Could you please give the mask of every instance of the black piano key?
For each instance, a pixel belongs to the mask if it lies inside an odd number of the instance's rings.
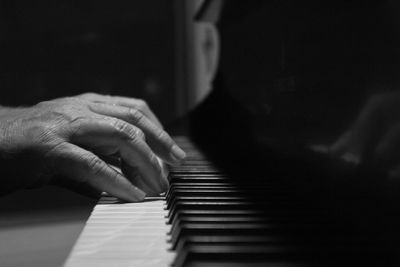
[[[292,216],[295,218],[302,218],[300,217],[308,218],[307,216],[311,214],[320,214],[312,209],[308,209],[297,207],[293,205],[284,209],[271,205],[269,208],[266,204],[262,209],[261,203],[243,202],[234,203],[230,202],[221,204],[212,202],[201,203],[197,202],[189,202],[185,203],[178,203],[174,208],[169,210],[166,216],[167,220],[167,223],[172,223],[175,219],[185,215],[208,216],[208,215],[213,216],[235,215],[242,215],[255,214],[260,215],[267,214],[271,216]]]
[[[175,173],[171,174],[176,178],[191,177],[201,180],[203,178],[208,178],[206,177],[213,178],[220,178],[231,179],[224,173],[216,173],[218,174],[212,173],[193,173],[187,172],[189,173]],[[171,171],[175,169],[176,168],[172,168]]]
[[[166,205],[166,209],[174,209],[175,207],[178,203],[191,202],[201,202],[204,204],[208,202],[216,203],[220,202],[224,202],[233,201],[231,202],[245,201],[247,198],[243,196],[237,196],[230,194],[229,194],[225,196],[223,194],[219,195],[211,195],[209,196],[173,196],[170,200]]]
[[[223,225],[215,223],[214,224],[200,223],[185,223],[187,224],[178,225],[170,235],[171,249],[176,249],[179,239],[185,238],[192,235],[225,235],[227,236],[232,235],[255,236],[266,236],[264,235],[273,236],[282,235],[282,230],[274,224],[252,223],[228,223]]]
[[[285,244],[254,244],[250,245],[237,243],[232,243],[228,245],[209,244],[205,245],[191,245],[187,246],[178,253],[173,265],[175,267],[186,266],[184,267],[203,266],[302,266],[382,266],[382,263],[390,261],[389,259],[382,258],[385,254],[384,250],[375,250],[371,247],[355,247],[352,245],[345,245],[337,247],[331,247],[327,248],[323,246],[304,246]],[[384,266],[394,266],[384,264]]]
[[[204,167],[192,167],[186,166],[188,167],[175,168],[169,171],[171,175],[178,174],[196,173],[201,174],[213,174],[217,175],[222,174],[224,173],[220,170],[215,168]]]
[[[211,161],[203,160],[186,159],[179,165],[182,166],[209,166],[213,167],[214,165]]]
[[[249,198],[250,195],[253,198],[258,197],[262,197],[268,195],[269,199],[279,200],[278,199],[285,200],[283,199],[295,201],[296,199],[285,191],[276,190],[272,189],[268,190],[261,188],[257,188],[245,191],[241,190],[234,186],[206,187],[200,187],[188,188],[183,186],[178,188],[174,187],[167,193],[166,198],[167,204],[174,199],[178,197],[187,197],[188,200],[191,197],[198,197],[205,196],[203,197],[224,196],[236,196],[245,197]]]
[[[218,216],[220,217],[212,216],[187,216],[180,218],[172,224],[169,234],[174,232],[175,228],[183,224],[189,224],[187,223],[194,224],[221,224],[242,223],[265,223],[269,222],[274,221],[272,218],[264,216]]]
[[[215,218],[210,217],[206,221],[204,217],[200,221],[192,220],[190,217],[185,220],[182,218],[175,223],[172,228],[172,235],[171,239],[174,241],[179,241],[173,238],[186,238],[188,234],[176,235],[181,231],[190,231],[191,235],[196,234],[197,229],[198,230],[197,234],[204,234],[206,228],[208,235],[221,234],[222,230],[228,229],[228,232],[224,232],[224,234],[242,234],[244,228],[236,228],[236,226],[241,227],[253,225],[262,228],[263,224],[265,232],[262,231],[258,234],[262,235],[265,233],[272,234],[276,234],[279,232],[280,235],[290,238],[296,237],[297,240],[302,240],[305,242],[315,243],[314,237],[323,238],[331,241],[338,238],[337,234],[341,232],[341,228],[334,227],[334,224],[324,218],[319,218],[310,220],[309,218],[294,218],[290,216],[284,217],[272,217],[249,217],[247,221],[238,219],[238,218],[229,220],[225,218],[226,219],[215,220]],[[272,227],[280,230],[272,232],[268,230],[272,229]],[[207,231],[212,227],[213,231]],[[189,230],[185,228],[190,228]]]
[[[173,182],[170,187],[170,190],[177,188],[182,189],[180,188],[191,189],[204,188],[217,187],[228,186],[236,188],[239,188],[239,186],[229,182],[225,182],[217,181],[213,180],[215,181],[207,182],[206,181],[201,183],[197,182]]]
[[[173,264],[174,267],[188,266],[192,267],[193,266],[274,266],[274,264],[280,263],[289,264],[290,260],[287,256],[287,252],[288,248],[286,246],[266,245],[253,245],[249,246],[245,245],[241,246],[211,246],[193,245],[179,252]]]
[[[171,194],[167,194],[166,201],[169,206],[169,202],[173,201],[177,198],[184,199],[185,196],[188,201],[191,197],[195,197],[197,199],[200,197],[207,197],[208,199],[211,197],[218,197],[237,196],[244,197],[245,195],[242,191],[234,189],[225,188],[217,189],[212,189],[176,189],[171,191]]]
[[[187,151],[186,161],[180,166],[171,168],[169,179],[171,183],[171,188],[166,196],[166,207],[168,208],[167,223],[171,224],[171,238],[172,246],[177,249],[177,255],[174,266],[257,266],[294,264],[307,266],[321,259],[332,258],[333,263],[343,255],[350,254],[359,255],[354,250],[363,250],[378,254],[386,248],[375,244],[371,245],[371,241],[358,239],[355,241],[348,237],[347,233],[352,234],[352,227],[341,227],[328,220],[329,216],[325,216],[324,210],[297,196],[293,195],[293,189],[282,185],[280,181],[271,177],[243,177],[243,182],[239,186],[227,175],[186,139],[178,137],[178,144]]]
[[[223,182],[232,183],[232,179],[230,179],[224,175],[223,174],[205,173],[200,174],[200,173],[196,174],[188,173],[172,173],[174,174],[170,174],[169,179],[171,183],[171,184],[180,182],[181,183],[206,183],[219,182]]]
[[[190,216],[214,217],[235,216],[261,216],[265,214],[263,211],[255,209],[237,210],[210,210],[203,209],[199,210],[179,210],[175,212],[174,216],[166,216],[167,222],[169,224],[173,224],[177,220],[181,218],[181,217]]]
[[[203,234],[199,235],[193,234],[184,238],[182,238],[178,241],[177,250],[186,248],[184,246],[195,245],[222,245],[265,244],[284,244],[288,242],[288,239],[283,235],[267,235],[247,236],[231,234],[227,235],[219,235],[214,233],[208,236]],[[292,245],[308,247],[310,248],[320,246],[328,247],[333,250],[342,250],[345,248],[350,248],[356,244],[354,241],[346,237],[340,235],[336,235],[329,238],[322,238],[312,235],[306,240],[298,240],[298,242],[291,242]],[[357,246],[362,247],[368,246],[368,237],[365,237],[364,240],[357,240]],[[381,247],[382,251],[387,248]]]
[[[181,202],[177,202],[168,212],[168,217],[173,218],[178,210],[221,210],[219,211],[226,210],[237,210],[256,209],[260,209],[260,204],[248,201],[223,201],[225,202],[207,201],[203,202],[199,201],[183,201]]]
[[[210,194],[220,192],[225,192],[223,191],[237,193],[244,191],[240,190],[237,186],[233,185],[196,185],[198,186],[190,185],[178,185],[174,184],[176,185],[171,186],[169,190],[166,195],[167,199],[170,197],[172,197],[177,194],[182,194],[189,195],[203,192],[205,195],[208,191]]]
[[[189,223],[194,224],[194,223],[205,224],[219,224],[242,223],[264,223],[269,224],[273,223],[278,225],[285,226],[286,229],[303,227],[303,228],[308,226],[311,227],[323,225],[327,226],[331,223],[322,217],[315,217],[309,218],[302,216],[295,216],[269,215],[265,214],[239,214],[209,215],[205,214],[199,215],[183,215],[175,218],[173,222],[171,227],[170,232],[173,232],[176,227],[183,224]]]
[[[268,221],[273,218],[277,218],[280,216],[272,216],[261,212],[243,211],[239,212],[239,211],[230,212],[232,211],[220,211],[196,213],[192,212],[188,214],[184,212],[178,212],[172,221],[166,223],[172,225],[172,227],[183,222],[221,222],[229,220],[240,221],[252,220],[259,221]]]
[[[225,246],[233,244],[248,245],[260,244],[269,245],[275,244],[276,245],[281,245],[285,243],[286,239],[276,236],[275,237],[271,236],[256,236],[230,235],[218,235],[215,234],[211,235],[194,235],[188,236],[179,240],[176,249],[178,252],[184,249],[189,246],[198,245],[221,245]]]

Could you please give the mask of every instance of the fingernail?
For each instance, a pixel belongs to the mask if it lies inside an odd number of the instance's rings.
[[[171,156],[176,160],[174,161],[179,161],[183,160],[186,156],[186,153],[180,148],[176,145],[173,145],[171,149],[171,154],[170,152]]]
[[[166,178],[162,178],[161,180],[162,192],[163,193],[167,192],[169,188],[169,182]]]
[[[135,202],[142,201],[143,201],[146,196],[146,193],[141,190],[138,188],[133,186],[133,190],[131,191],[133,191],[131,195],[131,201]]]

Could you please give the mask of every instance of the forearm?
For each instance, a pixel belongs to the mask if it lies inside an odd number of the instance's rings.
[[[0,106],[0,123],[1,125],[2,120],[9,117],[11,113],[16,115],[20,112],[21,112],[26,109],[26,107],[18,106],[18,107]]]
[[[14,107],[0,106],[0,180],[1,178],[0,195],[4,194],[20,188],[32,187],[40,183],[46,183],[48,179],[44,179],[45,175],[43,165],[44,163],[38,157],[32,146],[28,146],[24,147],[28,142],[22,138],[25,132],[22,126],[27,124],[20,119],[24,118],[23,112],[30,113],[26,107]],[[31,121],[29,119],[25,119],[25,122]]]
[[[4,114],[6,114],[11,111],[15,109],[16,108],[12,107],[2,106],[1,104],[0,109],[0,116]]]

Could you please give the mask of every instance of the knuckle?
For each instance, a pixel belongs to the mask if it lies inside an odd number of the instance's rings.
[[[55,126],[53,125],[46,124],[40,123],[42,124],[38,124],[32,125],[26,129],[24,133],[25,137],[33,143],[40,144],[46,143],[52,140],[52,139],[56,138],[57,134],[55,132]]]
[[[143,139],[145,138],[145,134],[144,133],[141,129],[134,127],[131,125],[123,121],[119,120],[113,120],[112,122],[112,126],[118,133],[128,137],[130,139],[135,140],[139,139]]]
[[[70,124],[71,126],[80,127],[88,121],[88,118],[84,116],[78,116],[74,118],[70,121]]]
[[[110,181],[114,184],[118,184],[119,178],[120,180],[120,175],[119,173],[115,171],[116,172],[113,172],[111,173],[109,179],[110,177]]]
[[[130,108],[128,112],[129,114],[129,116],[133,124],[137,124],[141,122],[143,120],[144,116],[142,112],[141,112],[137,109]]]
[[[86,117],[80,116],[71,120],[69,124],[69,139],[73,139],[81,133],[81,131],[86,127],[84,127],[88,120]]]
[[[134,130],[135,134],[134,132],[135,137],[141,139],[141,140],[145,139],[145,135],[143,131],[141,129],[137,128]]]
[[[128,132],[129,132],[128,124],[120,120],[112,120],[111,124],[114,129],[118,132],[120,133],[124,133],[124,134]]]
[[[138,109],[143,111],[144,110],[148,108],[148,106],[147,102],[141,99],[137,99],[137,105]]]
[[[162,141],[165,142],[171,143],[173,142],[169,135],[166,131],[160,129],[157,133],[156,138],[157,136],[157,139]]]

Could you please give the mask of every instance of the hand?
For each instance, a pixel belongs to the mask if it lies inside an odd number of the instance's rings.
[[[156,195],[167,190],[168,182],[157,157],[171,164],[177,164],[185,157],[185,153],[181,150],[164,130],[156,117],[142,100],[123,97],[115,97],[92,94],[85,94],[80,96],[64,98],[42,102],[32,107],[26,108],[4,109],[0,114],[0,153],[3,166],[7,166],[8,174],[2,178],[9,188],[30,186],[52,182],[64,182],[64,178],[73,183],[78,183],[110,194],[128,201],[141,201],[146,195]],[[111,163],[122,165],[123,173],[112,167]]]
[[[367,161],[374,164],[378,164],[388,170],[389,177],[400,177],[400,92],[392,92],[372,96],[362,110],[354,123],[347,132],[342,135],[335,143],[328,148],[328,152],[333,155],[340,157],[345,160],[357,164],[363,161]]]

